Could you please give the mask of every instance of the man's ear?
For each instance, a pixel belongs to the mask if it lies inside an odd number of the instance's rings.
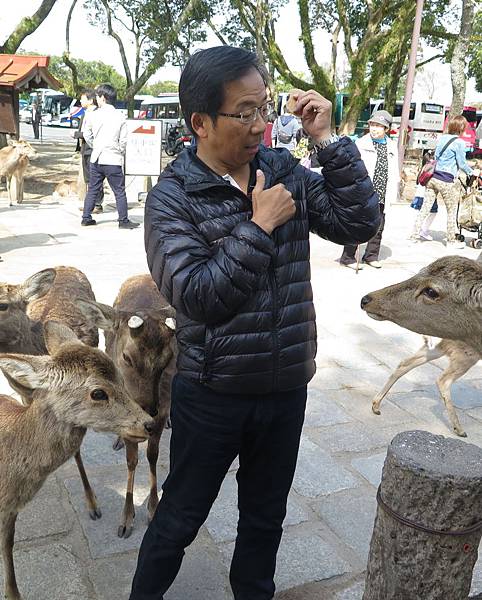
[[[198,137],[202,139],[206,138],[213,127],[213,123],[211,117],[205,113],[198,113],[196,112],[191,115],[191,125],[193,130]]]

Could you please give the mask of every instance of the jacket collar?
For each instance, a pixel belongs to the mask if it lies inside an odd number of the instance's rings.
[[[219,186],[223,187],[228,186],[232,187],[230,183],[213,171],[197,157],[195,149],[189,148],[181,152],[177,158],[166,168],[161,177],[177,177],[183,181],[186,192],[193,192]],[[257,162],[256,167],[261,169],[264,173],[266,178],[266,188],[271,187],[280,179],[290,173],[299,162],[286,149],[271,149],[261,146],[254,160]]]

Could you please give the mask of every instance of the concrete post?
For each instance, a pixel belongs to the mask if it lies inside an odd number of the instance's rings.
[[[378,493],[378,508],[371,542],[363,600],[467,600],[470,591],[472,575],[482,531],[482,449],[474,445],[420,431],[409,431],[398,434],[389,446]]]

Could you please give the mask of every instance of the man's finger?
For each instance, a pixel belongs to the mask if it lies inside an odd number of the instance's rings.
[[[256,174],[256,184],[253,190],[253,193],[259,193],[263,191],[264,190],[265,182],[265,177],[263,172],[259,169],[257,169]]]

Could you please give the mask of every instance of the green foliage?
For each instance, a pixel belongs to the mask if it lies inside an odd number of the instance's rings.
[[[121,75],[111,66],[99,61],[86,61],[79,59],[71,59],[76,64],[78,71],[79,84],[81,88],[93,88],[101,83],[109,83],[116,88],[120,99],[124,97],[126,86],[126,79]],[[71,70],[65,64],[61,56],[50,56],[49,70],[52,75],[61,82],[63,91],[69,95],[74,95]]]
[[[140,91],[140,94],[156,96],[161,93],[177,93],[178,89],[178,82],[172,81],[159,81],[149,85],[145,85]]]
[[[472,34],[472,41],[468,49],[469,63],[468,73],[469,77],[474,77],[476,82],[476,89],[478,92],[482,92],[482,10],[479,9],[475,16]]]

